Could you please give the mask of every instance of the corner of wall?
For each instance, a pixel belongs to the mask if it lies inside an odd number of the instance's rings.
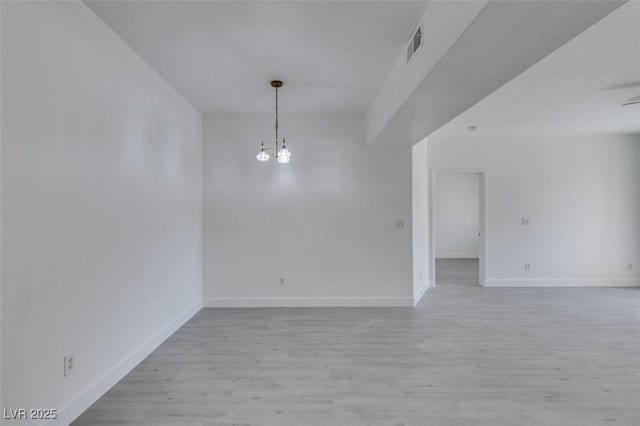
[[[635,136],[635,144],[637,153],[636,170],[637,203],[636,218],[637,229],[636,248],[636,265],[635,263],[636,276],[640,278],[640,133]]]
[[[421,141],[412,147],[412,237],[413,269],[413,300],[415,306],[426,291],[429,285],[430,269],[429,230],[429,183],[428,160],[428,141],[426,138]]]
[[[0,56],[0,409],[4,408],[2,401],[2,367],[1,369],[2,361],[2,320],[1,322],[2,314],[2,265],[2,242],[2,198],[1,183],[2,169],[1,165],[2,161],[2,122],[3,124],[2,115],[2,78],[1,74],[2,66],[1,54]],[[2,14],[2,6],[3,2],[0,1],[0,26],[1,28]],[[0,33],[0,50],[1,52],[2,41],[1,30]],[[3,422],[0,418],[0,424]]]
[[[97,400],[121,380],[160,345],[202,309],[203,305],[201,301],[194,304],[164,326],[159,331],[144,342],[118,363],[59,410],[58,418],[42,424],[48,426],[61,425],[68,425],[77,418]]]
[[[415,292],[413,298],[413,306],[416,306],[420,301],[424,295],[428,290],[431,286],[430,283],[426,282],[425,281],[424,285]]]
[[[5,250],[2,257],[2,347],[3,403],[11,407],[44,406],[59,409],[59,419],[49,424],[68,424],[202,308],[202,175],[202,116],[82,2],[46,3],[2,3],[2,104],[21,107],[1,110],[3,141],[1,209],[4,232],[0,240]],[[59,369],[63,353],[82,353],[83,367],[66,383]],[[29,303],[31,312],[21,307],[23,273],[30,292],[40,295]],[[38,209],[33,206],[56,198],[56,209]],[[35,269],[29,260],[37,246],[41,251]],[[76,119],[71,125],[59,126],[71,112]],[[31,180],[17,164],[26,164],[35,178]],[[37,244],[23,244],[25,231]],[[48,175],[46,166],[55,163],[55,171]],[[21,374],[23,365],[29,365],[30,375]],[[54,227],[60,240],[48,237]],[[49,351],[38,350],[45,340]],[[47,102],[53,98],[67,100],[61,103]],[[83,200],[72,206],[66,199]],[[46,283],[33,277],[47,275]],[[24,123],[39,122],[37,129]],[[30,200],[19,195],[28,190]],[[51,140],[60,142],[53,150]],[[81,89],[92,86],[91,93]],[[70,160],[75,155],[83,161]],[[34,212],[26,219],[24,212]]]

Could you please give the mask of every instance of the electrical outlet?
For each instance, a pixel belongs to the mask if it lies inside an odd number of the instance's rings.
[[[75,370],[75,354],[70,354],[64,357],[64,377],[66,377],[73,373]]]
[[[529,271],[530,269],[530,264],[528,263],[524,263],[524,269],[525,271]]]
[[[396,222],[395,226],[396,230],[404,230],[406,229],[406,225],[405,220],[401,219],[397,219]]]
[[[280,286],[284,286],[285,284],[285,279],[286,278],[282,277],[280,279]]]
[[[522,218],[521,221],[522,226],[529,226],[529,218]]]

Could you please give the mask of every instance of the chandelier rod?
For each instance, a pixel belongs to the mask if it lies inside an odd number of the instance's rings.
[[[276,143],[275,152],[275,156],[277,159],[278,155],[278,130],[279,126],[278,121],[278,90],[279,86],[277,84],[275,87],[276,109],[275,107],[276,112],[275,127],[275,145]]]
[[[286,147],[286,142],[284,137],[282,143],[282,150],[279,146],[279,88],[283,87],[283,82],[279,80],[273,80],[270,84],[275,90],[275,121],[274,125],[275,129],[275,148],[265,148],[263,143],[261,141],[260,150],[256,156],[259,162],[268,161],[269,155],[264,151],[273,151],[274,158],[278,160],[279,163],[285,164],[289,162],[291,154]]]

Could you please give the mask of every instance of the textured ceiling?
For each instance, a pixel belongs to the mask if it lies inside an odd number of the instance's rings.
[[[623,5],[625,1],[491,1],[418,87],[377,135],[370,135],[370,143],[393,145],[413,145],[462,113],[589,28]],[[535,95],[537,87],[522,87],[523,94]],[[580,78],[581,70],[575,70],[576,78]],[[518,108],[521,104],[516,102],[509,108]],[[629,35],[637,40],[638,29],[635,34]]]
[[[623,106],[624,102],[634,99],[640,99],[640,2],[634,1],[624,5],[505,85],[442,127],[433,136],[469,135],[468,126],[478,126],[475,135],[496,134],[579,134],[640,133],[640,104]]]
[[[286,83],[281,92],[281,105],[283,112],[349,112],[366,113],[428,5],[428,1],[318,1],[314,2],[228,1],[87,1],[88,6],[119,34],[131,47],[202,113],[263,113],[273,111],[273,92],[268,82],[273,79],[282,79]]]
[[[409,37],[430,2],[378,1],[86,1],[89,6],[196,108],[206,114],[248,114],[273,112],[273,92],[268,82],[274,78],[286,81],[281,93],[281,110],[286,113],[326,112],[331,113],[366,113],[403,50]],[[374,143],[411,145],[444,125],[442,132],[466,131],[464,127],[476,125],[480,132],[540,132],[571,133],[640,131],[639,106],[621,107],[621,102],[640,96],[640,20],[639,3],[618,1],[493,1],[482,11],[375,139]]]

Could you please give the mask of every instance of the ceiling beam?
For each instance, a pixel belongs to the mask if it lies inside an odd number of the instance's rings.
[[[493,1],[488,4],[438,63],[428,74],[402,106],[383,125],[371,126],[382,130],[374,134],[368,134],[368,142],[377,145],[397,145],[410,146],[418,142],[551,53],[622,5],[626,0],[611,1]]]

